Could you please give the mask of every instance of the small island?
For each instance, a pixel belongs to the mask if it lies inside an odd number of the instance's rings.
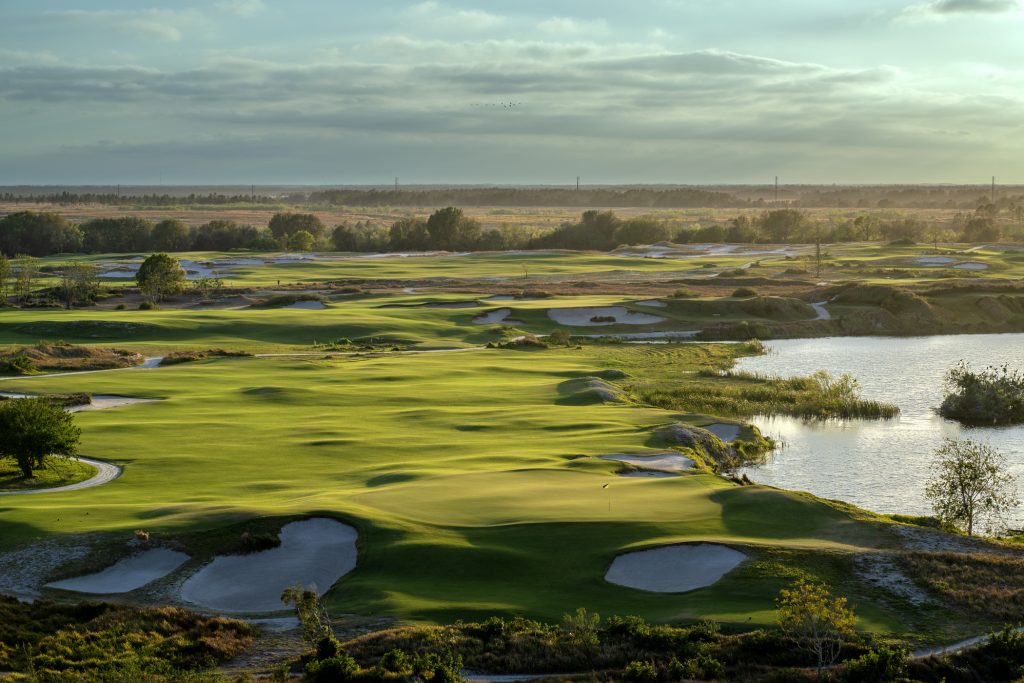
[[[1011,370],[1008,366],[990,367],[975,371],[962,361],[945,375],[946,395],[939,409],[941,416],[970,425],[1010,425],[1024,422],[1024,374],[1017,370]]]

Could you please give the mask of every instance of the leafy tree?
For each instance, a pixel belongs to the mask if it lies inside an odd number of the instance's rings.
[[[280,240],[287,238],[296,233],[303,230],[317,237],[324,233],[324,226],[318,217],[312,214],[290,213],[275,213],[269,223],[269,228],[274,237]]]
[[[316,239],[313,234],[305,230],[300,230],[290,235],[287,239],[287,245],[290,250],[301,251],[308,251],[312,249],[315,243]]]
[[[136,280],[141,292],[148,298],[152,300],[161,301],[166,297],[181,292],[186,283],[186,272],[181,268],[179,260],[164,253],[158,253],[150,256],[144,261],[136,275]]]
[[[12,277],[13,271],[10,260],[0,252],[0,307],[6,306],[8,301],[10,282]]]
[[[22,304],[27,301],[32,292],[34,281],[38,273],[38,267],[36,263],[36,259],[30,256],[22,255],[18,255],[15,260],[16,275],[15,284],[15,295]]]
[[[389,232],[388,249],[392,251],[422,251],[430,248],[430,235],[427,230],[427,224],[423,219],[414,217],[406,217],[398,220],[391,225]]]
[[[760,228],[773,243],[785,243],[804,227],[805,217],[803,213],[794,209],[778,209],[763,214],[760,218]]]
[[[78,303],[90,303],[98,293],[100,288],[98,277],[99,268],[91,263],[73,262],[62,268],[60,279],[60,290],[65,302],[66,308],[70,310]]]
[[[802,649],[808,652],[815,658],[818,676],[824,667],[832,664],[838,658],[844,638],[852,635],[856,620],[854,612],[848,607],[846,597],[833,597],[824,584],[800,578],[792,587],[782,589],[777,600],[778,618],[781,629]]]
[[[586,649],[595,648],[599,643],[598,631],[600,626],[601,618],[599,614],[589,612],[581,606],[573,613],[567,613],[563,615],[563,629],[566,633],[569,641],[573,646]]]
[[[81,231],[58,214],[25,211],[14,213],[0,219],[0,253],[10,256],[24,254],[37,257],[69,251],[78,251],[81,247]]]
[[[1001,235],[1001,230],[992,217],[986,216],[976,216],[968,220],[963,230],[962,239],[965,242],[989,242],[998,241]]]
[[[426,228],[430,238],[430,246],[435,249],[450,250],[473,247],[480,235],[481,229],[478,222],[465,216],[461,209],[450,206],[436,211],[427,219]]]
[[[224,286],[223,280],[215,277],[205,277],[193,281],[193,287],[203,300],[209,300],[212,296],[220,293]]]
[[[945,417],[969,424],[1012,424],[1024,422],[1024,372],[1010,369],[1008,365],[974,370],[962,361],[947,372],[944,379],[946,393],[938,412]]]
[[[359,237],[353,228],[346,224],[342,224],[335,227],[332,234],[332,243],[336,251],[349,252],[359,251]]]
[[[669,240],[671,236],[671,229],[661,221],[651,218],[638,217],[625,221],[617,230],[615,235],[618,243],[627,245],[650,244]]]
[[[282,593],[281,600],[284,604],[294,606],[302,631],[304,640],[314,647],[324,636],[332,635],[329,616],[316,591],[308,590],[300,585],[288,587]]]
[[[34,470],[43,466],[44,459],[49,456],[71,457],[76,453],[81,431],[74,423],[71,415],[44,398],[26,398],[0,402],[0,457],[12,458],[16,461],[25,478],[31,477]]]
[[[92,253],[104,253],[109,252],[124,253],[149,250],[153,226],[151,222],[138,217],[127,216],[118,218],[104,218],[94,219],[82,224],[81,229],[83,233],[83,245],[86,251]]]
[[[190,249],[192,245],[191,231],[188,225],[179,219],[167,219],[156,224],[152,230],[150,248],[159,251],[169,252],[186,251]]]
[[[925,493],[931,504],[936,515],[941,521],[965,528],[968,535],[973,535],[975,527],[980,521],[986,520],[992,523],[1019,503],[1015,493],[1016,478],[1008,471],[1005,457],[989,445],[969,440],[959,440],[947,438],[936,451]]]
[[[261,237],[267,235],[266,231],[261,231],[250,225],[241,225],[234,221],[226,220],[215,220],[198,227],[195,232],[192,248],[196,250],[208,250],[225,251],[240,248],[253,248],[257,246]],[[278,246],[275,242],[270,248],[275,248]]]

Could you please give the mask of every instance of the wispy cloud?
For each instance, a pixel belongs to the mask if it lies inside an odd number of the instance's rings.
[[[567,17],[552,17],[541,21],[537,25],[537,29],[544,34],[562,36],[571,36],[584,35],[591,36],[608,34],[609,28],[605,19],[589,20],[584,20]]]
[[[181,11],[153,9],[143,10],[61,10],[48,12],[47,16],[86,25],[97,30],[111,29],[132,37],[143,40],[153,40],[169,42],[179,42],[184,35],[178,25],[190,18],[194,13],[190,11]]]
[[[426,0],[409,7],[406,11],[406,15],[436,27],[449,29],[478,31],[492,28],[501,24],[505,20],[502,16],[481,10],[472,10],[454,9],[433,0]]]
[[[933,1],[909,5],[895,15],[897,19],[910,20],[947,19],[962,15],[1002,15],[1016,13],[1021,10],[1021,0],[931,0]]]

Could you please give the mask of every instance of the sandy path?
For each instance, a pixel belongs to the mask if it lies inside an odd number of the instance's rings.
[[[811,303],[810,305],[815,311],[817,315],[815,320],[831,320],[832,318],[831,313],[824,307],[827,302],[823,301],[824,302]]]
[[[102,485],[110,482],[122,475],[122,468],[107,462],[84,457],[77,457],[71,459],[88,464],[96,468],[97,472],[93,477],[77,483],[58,487],[50,488],[0,492],[0,496],[42,494],[47,494],[84,489]]]

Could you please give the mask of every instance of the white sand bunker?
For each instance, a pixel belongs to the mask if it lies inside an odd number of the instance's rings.
[[[664,308],[668,306],[665,302],[658,300],[654,299],[650,300],[636,301],[635,303],[642,306],[649,307]]]
[[[601,459],[621,462],[649,470],[658,470],[668,472],[680,472],[692,469],[695,464],[693,460],[674,452],[667,452],[652,455],[616,454],[600,455]]]
[[[493,324],[510,323],[515,321],[506,321],[507,317],[511,314],[512,310],[509,308],[500,308],[475,317],[474,316],[473,323],[479,325],[488,324]]]
[[[670,478],[680,476],[674,472],[638,470],[640,471],[636,471],[624,472],[619,474],[620,477],[631,478],[652,478],[656,479],[665,478]]]
[[[129,592],[146,585],[169,574],[189,559],[188,554],[158,547],[124,559],[98,573],[46,584],[47,587],[83,593],[98,594],[112,594]]]
[[[289,586],[301,585],[316,590],[321,596],[340,578],[356,567],[356,529],[332,519],[318,518],[286,524],[281,530],[279,547],[252,554],[217,557],[184,582],[180,595],[185,601],[210,609],[228,612],[270,612],[286,609],[280,600],[282,592]]]
[[[739,436],[740,429],[739,425],[725,423],[713,423],[715,424],[705,425],[702,427],[716,436],[724,442],[728,443],[734,440]]]
[[[985,270],[988,268],[987,264],[976,262],[964,262],[966,263],[961,263],[954,266],[955,269],[968,270]]]
[[[605,580],[614,584],[645,591],[667,593],[684,592],[712,585],[748,558],[745,554],[722,545],[702,543],[670,546],[628,553],[615,558],[605,576]]]
[[[136,398],[113,395],[92,395],[92,403],[66,408],[67,412],[80,412],[100,410],[121,407],[138,404],[150,403],[159,401],[161,399]]]
[[[328,308],[323,302],[314,300],[307,300],[305,301],[300,301],[281,307],[287,309],[316,310],[322,310]]]
[[[554,308],[548,310],[548,316],[557,323],[568,326],[596,326],[617,324],[642,325],[664,322],[665,318],[650,314],[631,311],[621,306],[604,307]],[[593,320],[595,317],[603,320]]]

